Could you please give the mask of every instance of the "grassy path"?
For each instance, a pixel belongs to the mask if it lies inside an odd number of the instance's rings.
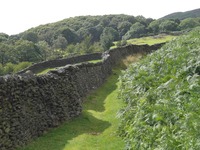
[[[76,118],[69,122],[64,123],[64,124],[57,128],[52,130],[34,141],[27,146],[23,148],[17,150],[120,150],[124,149],[124,143],[121,138],[118,137],[116,133],[119,121],[116,117],[118,111],[124,103],[117,98],[118,78],[120,70],[114,70],[112,75],[108,78],[105,84],[91,94],[86,99],[83,107],[83,111],[82,115]]]

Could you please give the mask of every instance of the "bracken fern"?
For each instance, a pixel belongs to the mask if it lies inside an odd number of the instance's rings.
[[[120,111],[121,123],[119,130],[120,135],[123,137],[127,144],[126,149],[141,150],[151,150],[155,149],[160,150],[189,150],[187,149],[196,150],[200,149],[200,27],[188,34],[175,39],[165,45],[160,49],[149,55],[144,59],[137,63],[130,66],[119,79],[121,86],[119,96],[126,102],[126,106]]]

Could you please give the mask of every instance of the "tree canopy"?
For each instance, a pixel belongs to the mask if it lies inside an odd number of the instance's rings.
[[[74,55],[87,53],[91,53],[97,51],[108,50],[112,45],[114,41],[123,41],[123,46],[126,42],[126,40],[139,37],[153,35],[165,32],[166,33],[170,33],[176,31],[182,31],[190,29],[200,25],[200,18],[188,18],[183,20],[175,19],[162,19],[154,20],[151,18],[146,18],[142,16],[136,16],[124,15],[123,14],[119,15],[89,16],[81,16],[69,18],[64,20],[32,28],[19,34],[13,35],[10,36],[4,33],[0,33],[0,62],[2,66],[9,62],[14,63],[19,63],[25,61],[36,63],[40,61],[54,59]]]

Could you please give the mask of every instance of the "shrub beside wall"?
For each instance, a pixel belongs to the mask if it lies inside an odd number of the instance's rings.
[[[26,73],[18,75],[9,75],[0,77],[0,150],[11,150],[23,145],[34,138],[37,137],[50,128],[60,125],[63,122],[81,114],[83,99],[89,92],[99,87],[112,72],[112,67],[123,58],[129,55],[140,52],[144,52],[148,53],[161,47],[162,44],[151,46],[146,45],[140,46],[135,46],[131,45],[126,47],[111,50],[103,54],[103,62],[94,63],[84,63],[73,65],[68,65],[58,70],[52,71],[44,75],[38,76],[32,74]]]

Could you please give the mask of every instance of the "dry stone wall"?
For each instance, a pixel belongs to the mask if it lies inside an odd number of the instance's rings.
[[[95,53],[91,54],[81,55],[79,56],[73,57],[62,59],[58,59],[47,61],[41,62],[33,65],[17,73],[17,74],[21,74],[27,72],[25,71],[31,70],[33,74],[34,73],[37,73],[46,68],[54,68],[62,66],[65,66],[67,64],[73,64],[77,63],[86,62],[92,60],[96,60],[101,59],[101,55],[103,54],[100,53]]]
[[[81,114],[83,100],[89,92],[99,87],[111,73],[114,65],[123,58],[134,53],[146,52],[148,53],[161,47],[161,45],[147,46],[149,45],[139,46],[130,45],[130,46],[115,49],[108,51],[103,54],[103,61],[94,64],[92,63],[84,63],[72,65],[68,65],[58,70],[51,71],[45,75],[37,76],[30,73],[26,73],[18,75],[9,75],[0,77],[0,150],[12,150],[19,146],[25,145],[26,143],[39,136],[50,128],[58,126],[65,121],[73,118]]]

